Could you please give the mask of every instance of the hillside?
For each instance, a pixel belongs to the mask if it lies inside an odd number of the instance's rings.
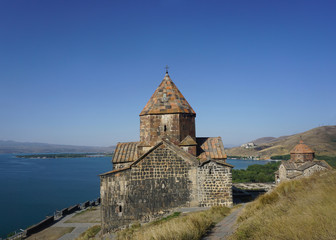
[[[250,141],[254,142],[258,145],[253,148],[245,148],[239,147],[231,148],[226,150],[228,156],[259,156],[263,159],[267,159],[272,156],[279,155],[284,155],[288,154],[292,149],[300,140],[300,138],[316,152],[316,155],[331,156],[336,156],[336,126],[324,126],[315,128],[305,132],[289,136],[285,136],[277,138],[270,138],[272,137],[263,138],[260,140]]]
[[[276,140],[276,138],[274,137],[261,137],[263,138],[258,138],[258,139],[251,141],[254,143],[257,145],[258,145],[270,142],[274,140]]]
[[[230,239],[233,240],[240,240],[251,239],[255,240],[268,239],[314,239],[318,240],[323,239],[336,239],[336,191],[336,171],[328,171],[327,173],[320,172],[310,177],[286,182],[282,183],[272,191],[260,197],[253,202],[247,204],[242,214],[238,220],[239,225],[237,230]]]
[[[10,141],[4,141],[0,140],[0,153],[81,153],[86,152],[84,153],[91,152],[105,152],[109,153],[114,151],[115,146],[107,147],[99,147],[85,146],[63,145],[52,144],[40,143],[22,142]]]

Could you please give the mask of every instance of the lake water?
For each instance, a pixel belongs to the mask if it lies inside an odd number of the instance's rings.
[[[0,154],[0,204],[1,208],[0,227],[0,238],[5,237],[8,233],[21,228],[24,229],[42,220],[48,215],[52,215],[55,210],[59,210],[89,200],[93,200],[99,197],[99,174],[112,170],[111,157],[68,158],[48,159],[36,159],[16,158],[14,154]],[[252,164],[264,164],[269,161],[237,160],[228,159],[227,162],[235,166],[235,169],[243,169]]]
[[[21,228],[25,228],[42,220],[48,215],[52,215],[55,210],[59,210],[89,200],[93,200],[99,197],[99,185],[100,183],[98,175],[112,169],[111,157],[70,158],[46,159],[35,159],[17,158],[11,154],[0,154],[0,204],[1,208],[0,227],[0,237],[5,237],[8,233]]]
[[[227,161],[226,162],[234,166],[234,169],[246,169],[249,165],[258,164],[263,165],[272,161],[268,160],[251,160],[233,159],[227,159]]]

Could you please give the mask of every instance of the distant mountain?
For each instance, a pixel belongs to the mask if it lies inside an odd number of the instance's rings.
[[[224,147],[227,148],[231,148],[239,146],[240,145],[234,144],[224,144]]]
[[[0,153],[76,153],[93,152],[97,152],[101,153],[103,152],[110,153],[114,151],[115,147],[116,146],[104,147],[81,146],[69,145],[62,145],[52,144],[40,143],[26,142],[6,141],[0,140]]]
[[[302,133],[296,134],[289,136],[284,136],[277,138],[267,137],[258,139],[253,141],[257,146],[250,148],[237,147],[226,150],[228,156],[259,156],[264,159],[267,159],[275,155],[285,155],[289,153],[295,145],[299,143],[301,137],[303,141],[315,151],[317,155],[336,156],[336,126],[324,126],[322,127],[318,127]]]
[[[258,145],[270,142],[276,139],[275,137],[262,137],[264,138],[259,138],[255,140],[251,141],[254,143],[257,145]]]

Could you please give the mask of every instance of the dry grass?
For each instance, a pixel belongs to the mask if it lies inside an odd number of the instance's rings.
[[[34,234],[27,238],[27,240],[37,240],[35,239],[44,240],[56,240],[63,236],[64,235],[73,231],[74,228],[72,227],[50,227],[38,233]]]
[[[303,239],[307,240],[336,239],[336,171],[331,171],[327,172],[321,172],[316,174],[309,178],[286,182],[281,184],[271,192],[260,197],[255,201],[247,205],[239,219],[240,224],[237,230],[231,239],[257,239],[289,239]]]
[[[118,232],[117,239],[122,240],[120,239],[133,240],[133,239],[140,240],[188,240],[199,239],[212,227],[225,216],[229,214],[230,209],[225,207],[214,207],[209,210],[198,212],[190,213],[185,215],[173,217],[167,219],[163,221],[158,221],[145,225],[141,227],[140,224],[137,224],[128,229]]]
[[[95,237],[99,232],[101,230],[101,226],[100,225],[96,225],[92,227],[91,227],[79,236],[76,240],[85,240],[96,239]]]

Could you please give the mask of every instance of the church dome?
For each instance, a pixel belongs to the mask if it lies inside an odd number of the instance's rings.
[[[289,153],[294,154],[301,154],[314,153],[314,151],[305,144],[304,144],[302,140],[291,150],[291,152]]]
[[[163,80],[143,109],[140,114],[140,116],[147,115],[167,114],[180,113],[184,113],[188,114],[197,115],[184,97],[173,82],[167,72]]]

